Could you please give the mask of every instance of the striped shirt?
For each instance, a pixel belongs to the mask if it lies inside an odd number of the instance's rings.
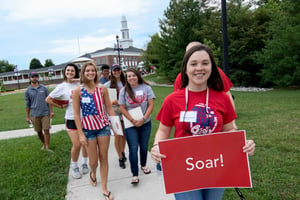
[[[83,87],[81,87],[81,97],[80,104],[82,112],[82,116],[81,120],[82,126],[83,129],[92,130],[99,130],[108,125],[109,123],[105,110],[103,100],[103,94],[101,88],[96,87],[95,91],[91,94]]]

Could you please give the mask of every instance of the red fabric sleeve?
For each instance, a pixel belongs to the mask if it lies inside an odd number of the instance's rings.
[[[227,92],[228,92],[233,85],[233,84],[223,71],[218,67],[219,72],[223,82],[224,86],[224,90],[222,91]]]
[[[173,91],[175,91],[179,89],[180,89],[181,83],[181,73],[179,73],[176,78],[174,84],[174,85]]]

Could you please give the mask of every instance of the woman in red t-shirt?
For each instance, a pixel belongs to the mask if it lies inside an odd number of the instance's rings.
[[[156,118],[160,121],[159,127],[156,134],[154,144],[151,153],[152,159],[159,164],[161,158],[166,158],[166,156],[159,153],[157,146],[158,141],[168,139],[170,135],[172,127],[175,127],[174,137],[176,138],[194,135],[199,135],[230,131],[234,130],[233,122],[236,117],[233,107],[227,94],[224,91],[224,85],[213,57],[211,49],[205,45],[196,45],[189,49],[184,56],[181,68],[181,81],[182,89],[174,92],[165,99],[161,108]],[[188,199],[192,200],[201,199],[209,200],[210,199],[222,199],[224,188],[214,188],[212,189],[202,189],[179,193],[175,193],[176,200]],[[250,155],[254,155],[255,144],[252,140],[248,140],[242,150]]]

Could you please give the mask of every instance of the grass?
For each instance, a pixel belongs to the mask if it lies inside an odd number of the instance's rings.
[[[5,200],[16,199],[20,200],[35,199],[54,200],[65,199],[66,191],[66,187],[68,179],[68,173],[70,161],[70,155],[71,143],[66,131],[62,131],[51,136],[51,149],[53,149],[55,153],[48,153],[50,152],[40,150],[41,145],[37,137],[38,136],[33,136],[7,140],[0,140],[0,199]]]
[[[300,149],[300,139],[299,135],[300,129],[299,123],[300,115],[300,90],[285,89],[266,92],[241,92],[233,91],[235,98],[236,108],[238,117],[237,122],[239,128],[247,131],[247,138],[254,139],[257,145],[255,155],[250,158],[250,163],[253,185],[253,189],[241,189],[246,199],[253,199],[257,200],[274,199],[300,199],[300,161],[299,157]],[[10,197],[6,199],[41,199],[40,196],[44,199],[63,199],[66,191],[67,172],[70,160],[70,141],[65,131],[52,136],[51,146],[55,151],[55,155],[49,155],[45,152],[39,150],[39,143],[36,136],[0,141],[0,200],[4,197]],[[23,96],[18,94],[6,96],[0,96],[0,108],[6,110],[5,116],[1,113],[0,118],[2,131],[2,124],[5,119],[10,118],[10,119],[19,118],[19,120],[7,122],[6,129],[11,129],[22,128],[25,120],[25,112]],[[154,136],[158,126],[158,122],[155,118],[165,97],[172,91],[171,87],[152,86],[156,96],[154,109],[152,116],[153,125],[150,143],[152,145]],[[225,189],[224,200],[238,199],[237,195],[233,189]],[[58,123],[63,123],[63,111],[57,109],[53,122]],[[7,113],[8,106],[12,102],[17,105],[22,104],[16,109],[12,109]]]
[[[20,92],[12,95],[0,95],[0,122],[1,126],[0,127],[0,131],[3,131],[21,129],[28,128],[28,125],[26,121],[26,113],[24,97],[24,92]],[[64,123],[64,119],[65,109],[59,109],[53,106],[53,110],[55,115],[52,121],[52,124],[62,124]]]
[[[149,81],[154,82],[158,84],[174,84],[172,83],[163,75],[158,74],[156,73],[152,73],[154,74],[150,74],[143,77],[146,81]]]

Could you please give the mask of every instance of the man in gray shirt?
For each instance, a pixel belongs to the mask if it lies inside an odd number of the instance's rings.
[[[49,93],[48,89],[43,85],[39,84],[38,77],[39,79],[38,73],[34,72],[30,72],[29,76],[30,80],[30,85],[25,92],[26,115],[26,120],[28,124],[33,124],[34,128],[34,129],[37,133],[39,138],[43,145],[42,149],[53,152],[49,149],[50,139],[50,119],[54,114],[52,111],[52,106],[47,104],[45,100]]]

